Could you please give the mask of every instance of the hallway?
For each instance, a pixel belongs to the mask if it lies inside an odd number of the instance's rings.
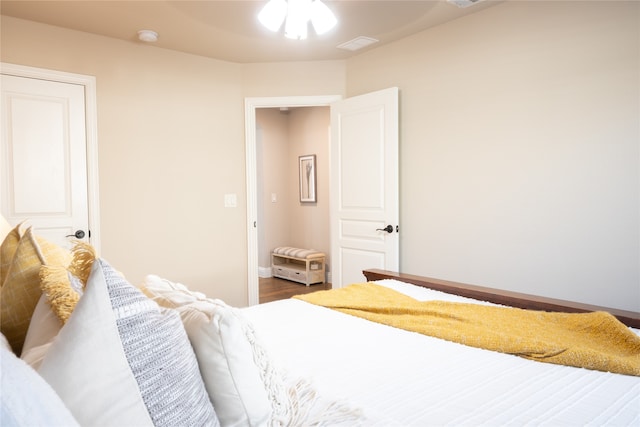
[[[299,283],[272,277],[270,278],[259,278],[259,302],[264,303],[289,298],[295,295],[311,293],[318,291],[331,289],[331,283],[321,283],[308,286]]]

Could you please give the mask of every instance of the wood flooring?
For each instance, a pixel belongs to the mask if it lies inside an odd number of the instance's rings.
[[[303,284],[282,279],[272,277],[270,278],[259,278],[259,303],[264,303],[289,298],[295,295],[301,294],[305,294],[317,291],[331,289],[331,283],[314,284],[307,287]]]

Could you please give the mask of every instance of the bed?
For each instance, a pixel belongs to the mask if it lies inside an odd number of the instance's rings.
[[[533,361],[518,356],[477,348],[379,323],[316,304],[327,295],[341,303],[343,293],[361,289],[381,291],[383,309],[398,297],[408,305],[447,305],[500,310],[504,305],[549,311],[590,312],[599,308],[375,269],[365,271],[362,284],[239,309],[165,278],[149,274],[142,283],[133,284],[85,243],[78,242],[70,252],[39,237],[27,223],[12,227],[0,220],[0,330],[0,425],[123,426],[302,426],[581,425],[640,425],[640,313],[612,310],[604,334],[624,338],[631,349],[625,363],[630,375]],[[528,323],[510,322],[509,327],[536,332]]]
[[[244,315],[249,318],[271,353],[293,373],[311,378],[322,394],[344,399],[363,410],[363,424],[379,426],[504,425],[640,425],[640,377],[543,363],[454,343],[409,332],[355,317],[299,300],[290,299],[241,309]],[[433,299],[468,302],[470,297],[493,303],[553,311],[583,312],[602,308],[500,291],[411,275],[375,270],[365,270],[366,279],[421,300]],[[637,327],[640,316],[634,312],[609,310],[627,324]]]

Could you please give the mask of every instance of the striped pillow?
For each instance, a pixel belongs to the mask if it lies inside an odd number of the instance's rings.
[[[42,362],[39,372],[55,389],[81,425],[192,426],[217,426],[219,423],[202,381],[196,359],[179,316],[174,310],[162,309],[129,283],[102,259],[96,259],[83,295]]]

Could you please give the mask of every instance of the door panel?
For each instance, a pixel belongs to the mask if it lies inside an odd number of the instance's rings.
[[[28,219],[40,235],[57,244],[64,246],[70,245],[67,235],[72,235],[78,230],[85,230],[85,241],[88,237],[87,173],[86,152],[85,104],[84,86],[80,85],[7,75],[2,75],[2,148],[0,155],[2,199],[2,214],[12,224]]]
[[[362,269],[379,268],[398,271],[399,267],[399,239],[396,230],[399,219],[398,184],[398,88],[391,88],[335,102],[331,106],[331,172],[332,286],[336,288],[363,281]],[[379,230],[391,224],[394,231],[390,233]]]
[[[363,265],[368,265],[372,268],[384,268],[385,264],[386,254],[381,251],[376,251],[368,249],[364,250],[349,247],[345,245],[340,249],[339,258],[342,262],[342,266],[341,277],[343,278],[342,285],[346,286],[350,284],[366,282],[362,273]],[[331,287],[336,288],[335,280]]]

